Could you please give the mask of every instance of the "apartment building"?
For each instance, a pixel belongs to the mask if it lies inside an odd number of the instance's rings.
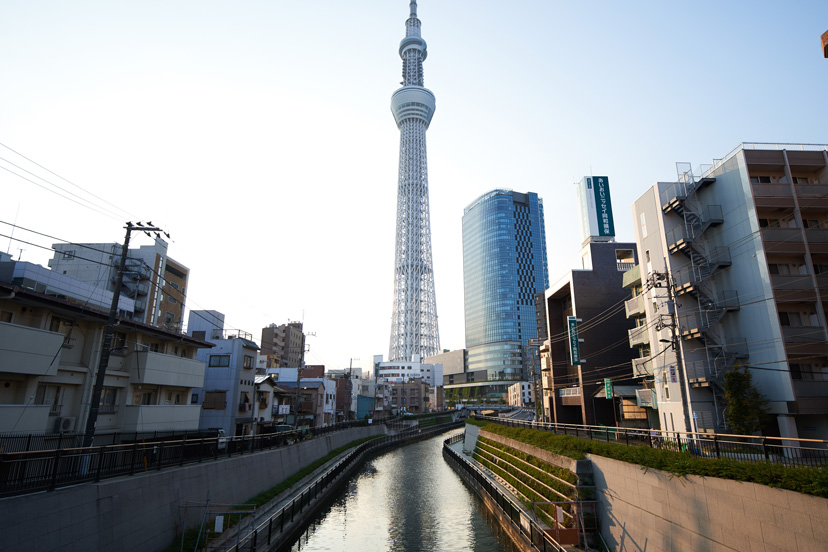
[[[0,432],[28,433],[82,432],[89,414],[89,402],[95,381],[108,314],[102,304],[111,303],[113,293],[95,288],[90,289],[63,275],[54,275],[48,283],[35,278],[49,272],[42,267],[36,270],[28,263],[0,263]],[[197,359],[198,351],[213,347],[210,343],[123,317],[118,320],[104,382],[97,421],[97,435],[137,432],[142,433],[195,430],[199,427],[200,406],[192,404],[193,391],[203,385],[205,366]]]
[[[528,382],[518,382],[508,387],[508,395],[507,404],[511,406],[523,407],[532,405],[535,403],[535,399],[533,385]]]
[[[677,182],[658,182],[633,204],[640,273],[627,279],[628,288],[638,290],[627,310],[639,322],[629,341],[643,352],[633,363],[634,375],[652,382],[661,429],[713,432],[728,432],[727,405],[724,398],[723,374],[737,365],[747,367],[759,392],[767,397],[774,422],[762,431],[787,437],[828,439],[828,329],[826,325],[826,297],[828,293],[828,146],[800,144],[743,144],[712,164],[694,172],[688,164],[677,164]]]
[[[134,300],[134,318],[147,324],[159,326],[181,332],[186,299],[186,289],[190,270],[167,255],[168,243],[158,237],[153,244],[129,249],[121,294]],[[121,259],[122,245],[117,243],[99,243],[67,244],[57,243],[52,246],[55,251],[54,257],[47,262],[53,272],[113,292]]]
[[[252,434],[255,430],[254,408],[256,376],[255,364],[259,348],[250,334],[239,330],[224,330],[224,314],[211,310],[190,311],[187,327],[189,336],[214,344],[212,349],[199,352],[198,358],[206,365],[203,387],[194,391],[193,403],[201,406],[200,430],[223,429],[228,436],[242,436]]]

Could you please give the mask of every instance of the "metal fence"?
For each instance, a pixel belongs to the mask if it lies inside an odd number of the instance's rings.
[[[793,467],[828,467],[828,441],[822,440],[758,436],[663,431],[650,429],[531,422],[488,416],[478,416],[476,418],[512,427],[520,427],[595,440],[679,451],[699,458],[724,458],[742,462],[771,462]]]
[[[518,505],[513,498],[504,492],[479,468],[449,446],[464,437],[460,435],[444,441],[443,452],[444,457],[464,475],[464,479],[472,483],[478,490],[486,493],[498,507],[503,515],[508,518],[513,530],[524,536],[532,545],[535,550],[546,552],[566,552],[565,548],[556,542],[540,524],[525,513]]]
[[[155,440],[137,441],[130,444],[105,445],[85,448],[77,447],[0,454],[0,497],[46,490],[50,491],[62,486],[155,470],[192,463],[197,463],[284,446],[308,437],[309,433],[298,430],[281,432],[241,437],[210,437],[194,438],[185,435],[174,440]],[[331,426],[312,428],[311,433],[318,435],[353,427],[367,425],[366,421],[342,422]]]

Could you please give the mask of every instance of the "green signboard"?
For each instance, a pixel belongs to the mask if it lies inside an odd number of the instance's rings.
[[[615,234],[608,180],[606,176],[594,176],[588,179],[588,187],[590,184],[593,190],[598,231],[598,236],[614,236]]]
[[[571,365],[581,365],[579,342],[577,331],[577,318],[573,316],[567,317],[571,360]]]
[[[611,399],[613,396],[612,386],[611,379],[609,378],[604,378],[605,398]]]

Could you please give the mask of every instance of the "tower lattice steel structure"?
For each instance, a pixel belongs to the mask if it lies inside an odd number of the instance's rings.
[[[421,23],[417,16],[417,1],[411,0],[409,17],[406,22],[406,37],[400,42],[399,53],[403,61],[403,86],[392,94],[391,108],[400,132],[400,146],[396,233],[396,247],[394,271],[394,294],[389,361],[411,361],[414,355],[420,355],[421,360],[440,351],[432,258],[428,188],[426,133],[435,109],[435,95],[423,85],[423,62],[427,56],[426,42],[421,37]]]

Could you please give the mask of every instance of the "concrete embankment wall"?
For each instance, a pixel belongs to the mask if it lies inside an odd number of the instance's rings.
[[[181,519],[180,507],[187,501],[204,502],[209,498],[211,504],[240,504],[264,490],[271,488],[303,467],[325,456],[331,451],[356,439],[386,433],[383,425],[347,429],[282,448],[155,472],[62,488],[55,491],[0,499],[0,517],[3,527],[0,537],[0,550],[66,551],[70,550],[145,551],[159,550],[173,542]],[[197,524],[198,520],[190,513],[188,524]]]
[[[599,512],[602,534],[610,548],[616,551],[747,551],[824,551],[828,549],[828,500],[799,493],[751,483],[696,476],[677,477],[658,470],[644,470],[639,466],[590,454],[597,495],[602,504]]]
[[[580,474],[591,472],[600,506],[598,513],[602,536],[612,550],[619,552],[773,551],[822,552],[828,549],[828,499],[752,483],[697,476],[674,476],[668,473],[595,455],[588,455],[589,461],[575,461],[526,444],[481,430],[480,435]]]

